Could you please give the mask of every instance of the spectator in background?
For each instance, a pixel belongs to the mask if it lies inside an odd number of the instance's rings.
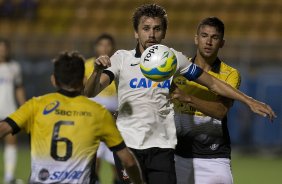
[[[176,154],[175,158],[176,166],[177,184],[202,184],[206,183],[217,184],[215,183],[229,184],[233,183],[230,160],[231,156],[230,139],[227,124],[227,114],[233,103],[232,99],[226,98],[218,95],[209,90],[205,87],[192,81],[188,81],[183,77],[178,77],[174,79],[174,83],[188,95],[190,95],[190,100],[186,102],[179,102],[175,104],[176,112],[176,126],[178,142],[176,148]],[[215,17],[209,17],[204,19],[199,23],[195,37],[195,43],[197,47],[196,57],[190,58],[191,62],[196,64],[210,74],[224,81],[233,87],[238,89],[240,84],[240,75],[237,70],[229,66],[218,58],[218,51],[223,47],[225,42],[224,37],[224,23],[219,19]]]
[[[85,74],[88,79],[91,75],[94,69],[95,58],[101,55],[105,55],[110,56],[114,53],[115,45],[115,41],[113,37],[109,34],[104,33],[97,37],[93,45],[91,45],[93,50],[94,57],[87,59],[85,63]],[[116,87],[114,83],[113,83],[109,86],[102,92],[99,95],[91,99],[103,105],[113,114],[117,110],[118,104],[117,100]],[[96,162],[97,175],[99,175],[101,160],[104,160],[111,164],[112,170],[114,177],[113,179],[115,184],[119,184],[119,180],[116,172],[114,160],[112,152],[106,147],[105,143],[101,142],[97,152],[97,164]]]
[[[25,93],[24,89],[23,84],[20,65],[15,61],[11,59],[10,54],[10,45],[7,39],[0,38],[0,120],[4,119],[8,115],[15,111],[18,105],[22,105],[25,101]],[[16,180],[14,174],[16,166],[17,160],[17,151],[16,136],[9,135],[5,138],[4,155],[4,183],[8,184],[17,182],[20,183],[20,180]]]
[[[46,183],[93,184],[92,170],[96,152],[100,141],[104,141],[110,149],[116,153],[122,161],[134,184],[143,184],[141,170],[137,162],[126,146],[117,128],[110,112],[99,104],[90,100],[81,94],[85,73],[84,60],[78,53],[72,52],[67,52],[61,54],[54,59],[54,72],[51,78],[52,84],[57,88],[57,92],[47,94],[43,96],[32,98],[24,104],[17,110],[2,121],[0,121],[0,139],[10,133],[14,134],[18,133],[21,129],[30,134],[31,152],[31,173],[29,183]]]

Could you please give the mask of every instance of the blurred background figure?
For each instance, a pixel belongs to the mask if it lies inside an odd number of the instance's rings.
[[[87,59],[85,63],[85,74],[88,79],[91,75],[94,69],[94,59],[102,55],[106,55],[110,56],[114,53],[115,49],[115,40],[110,34],[104,33],[99,36],[96,39],[92,44],[91,47],[93,50],[94,57]],[[114,83],[113,83],[109,86],[102,92],[96,97],[91,99],[103,105],[113,114],[114,114],[117,109],[118,105],[118,103],[116,91],[116,87]],[[104,160],[110,164],[112,169],[113,175],[114,184],[118,184],[119,180],[116,172],[113,154],[107,147],[103,142],[101,142],[97,152],[97,155],[96,172],[98,176],[99,174],[101,164],[101,160]]]
[[[15,61],[10,58],[10,46],[8,40],[0,38],[0,118],[1,120],[10,114],[15,111],[18,105],[22,105],[25,101],[25,92],[23,86],[20,65]],[[14,173],[15,171],[17,160],[17,153],[16,136],[9,135],[5,138],[4,155],[4,184],[13,184],[22,183],[22,181],[18,179],[15,179]]]

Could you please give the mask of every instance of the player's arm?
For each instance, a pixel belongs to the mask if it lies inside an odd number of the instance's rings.
[[[111,81],[109,75],[108,75],[104,73],[103,72],[104,69],[110,67],[111,65],[110,58],[107,56],[100,56],[100,57],[96,59],[94,64],[95,64],[94,70],[90,77],[87,81],[84,88],[84,95],[88,96],[89,97],[94,97],[98,94],[105,88],[109,85]]]
[[[232,105],[234,100],[223,97],[218,97],[220,98],[215,101],[210,101],[201,99],[196,97],[192,95],[185,94],[184,91],[183,91],[178,88],[176,88],[174,92],[174,94],[177,94],[177,92],[179,96],[183,96],[185,98],[181,100],[186,102],[189,106],[193,107],[204,114],[208,116],[210,116],[217,119],[223,119],[226,115],[229,109]]]
[[[4,119],[3,121],[0,121],[0,138],[2,138],[11,133],[12,133],[13,129],[12,128],[8,123],[8,121],[7,123]]]
[[[126,172],[128,175],[131,181],[135,184],[139,184],[144,183],[142,178],[142,174],[141,169],[137,160],[134,155],[130,152],[130,150],[126,147],[116,152],[117,155],[121,161],[121,162],[123,166],[126,170]]]
[[[268,116],[270,120],[274,120],[272,119],[277,116],[275,114],[273,111],[270,106],[265,104],[250,97],[226,83],[214,77],[207,73],[207,72],[203,71],[199,77],[195,79],[195,83],[196,82],[207,87],[208,88],[212,91],[222,96],[236,100],[240,101],[248,105],[253,112],[265,117]],[[180,100],[181,102],[182,96],[178,93],[173,93],[171,98],[175,98]],[[185,101],[189,99],[188,98],[187,95],[183,95],[185,96],[183,100]]]

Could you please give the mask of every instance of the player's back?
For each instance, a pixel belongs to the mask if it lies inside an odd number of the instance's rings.
[[[30,180],[31,183],[90,183],[90,171],[96,151],[101,139],[106,142],[109,146],[113,146],[123,142],[121,138],[110,140],[108,131],[112,130],[114,126],[112,117],[108,111],[100,105],[82,96],[64,91],[60,93],[52,93],[44,96],[31,99],[27,104],[21,108],[17,114],[14,114],[10,117],[18,123],[21,115],[31,113],[33,118],[26,123],[19,126],[31,134],[31,144],[32,172]]]

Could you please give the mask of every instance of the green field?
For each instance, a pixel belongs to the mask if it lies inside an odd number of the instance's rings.
[[[233,154],[232,165],[233,175],[235,184],[282,184],[282,157],[277,158],[267,156],[247,155],[243,156],[242,154]],[[16,176],[27,181],[29,175],[30,169],[30,162],[29,151],[26,149],[20,149],[19,153],[18,164],[16,172]],[[102,184],[111,184],[111,175],[109,168],[109,164],[108,166],[105,162],[102,166],[102,172],[101,176]],[[0,159],[0,184],[3,180],[3,159]],[[0,158],[3,158],[3,147],[0,150]]]

